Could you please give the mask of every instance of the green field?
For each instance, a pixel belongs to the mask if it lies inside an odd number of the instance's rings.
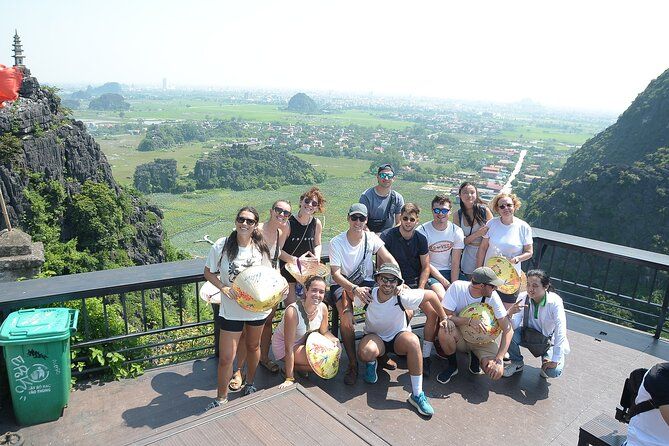
[[[227,120],[233,118],[238,118],[249,121],[274,122],[289,124],[294,123],[304,123],[320,125],[332,125],[341,126],[356,125],[368,127],[375,127],[379,126],[391,129],[400,129],[412,126],[411,122],[384,119],[366,111],[358,110],[350,110],[340,113],[317,115],[305,115],[281,110],[277,105],[249,104],[227,104],[221,101],[197,99],[144,100],[127,100],[131,105],[131,109],[124,113],[124,118],[119,117],[119,112],[87,110],[89,109],[74,110],[75,119],[94,120],[122,123],[134,121],[138,119],[151,120],[189,120],[193,121],[210,120]]]
[[[252,205],[258,209],[263,220],[268,218],[270,205],[277,199],[287,199],[296,204],[301,194],[310,187],[289,185],[274,191],[266,191],[258,189],[243,191],[234,191],[227,189],[218,189],[177,195],[165,194],[151,194],[148,198],[164,211],[164,226],[172,243],[177,247],[197,256],[205,256],[210,248],[208,244],[195,242],[208,234],[212,240],[228,234],[234,227],[233,221],[237,209],[246,205]],[[326,211],[318,216],[324,224],[324,239],[328,240],[347,228],[346,214],[350,205],[358,200],[361,193],[367,188],[375,184],[375,176],[366,172],[370,162],[360,160],[327,158],[310,155],[299,155],[311,162],[320,169],[325,168],[329,174],[328,180],[319,185],[326,198]],[[407,182],[397,179],[396,188],[404,196],[406,201],[415,201],[425,210],[429,209],[429,203],[434,195],[434,191],[421,190],[423,183]],[[424,211],[422,217],[430,219],[432,214]]]
[[[591,132],[584,131],[577,133],[571,133],[559,132],[555,129],[532,126],[518,126],[515,130],[501,132],[502,137],[510,141],[531,141],[536,140],[560,142],[566,144],[580,146],[588,139],[594,136],[598,132],[602,130],[594,127]]]

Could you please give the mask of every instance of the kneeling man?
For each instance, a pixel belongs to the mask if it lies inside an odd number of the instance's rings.
[[[377,381],[377,358],[389,352],[399,355],[406,356],[412,385],[412,393],[407,401],[417,409],[420,414],[430,417],[434,411],[422,389],[422,353],[419,339],[411,330],[405,310],[429,309],[438,313],[444,329],[446,315],[435,293],[428,290],[401,288],[403,282],[399,266],[386,262],[375,274],[377,287],[372,289],[371,298],[368,303],[360,299],[356,299],[356,305],[366,308],[365,335],[358,345],[358,356],[365,363],[364,380],[371,385]]]

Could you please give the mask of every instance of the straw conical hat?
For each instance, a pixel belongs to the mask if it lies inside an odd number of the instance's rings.
[[[498,290],[506,294],[513,294],[518,291],[521,283],[521,279],[513,264],[505,258],[500,256],[495,256],[488,259],[485,266],[490,267],[500,279],[505,281],[505,285],[499,286]]]
[[[337,375],[341,353],[340,343],[336,343],[317,332],[312,332],[308,337],[306,343],[306,352],[308,361],[315,373],[322,378],[326,379],[330,379]]]
[[[284,298],[284,293],[288,286],[286,280],[282,277],[278,271],[268,266],[257,265],[247,268],[236,277],[232,285],[232,289],[238,304],[243,308],[250,311],[259,312],[267,311],[272,308]]]
[[[459,314],[460,317],[476,319],[481,320],[486,328],[484,332],[480,332],[476,326],[465,326],[459,327],[463,337],[466,341],[475,344],[485,344],[491,342],[497,338],[501,332],[501,328],[495,317],[492,307],[486,303],[474,303],[465,307]]]
[[[221,300],[221,294],[219,289],[211,283],[207,281],[201,286],[199,293],[200,298],[206,302],[216,304],[220,304]]]
[[[319,276],[324,278],[329,275],[330,271],[328,266],[317,262],[302,262],[299,269],[296,264],[291,263],[287,263],[285,267],[288,272],[301,284],[304,284],[307,279],[312,276]]]

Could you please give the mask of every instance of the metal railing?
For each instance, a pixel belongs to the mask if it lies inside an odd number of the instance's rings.
[[[81,355],[77,360],[86,362],[83,371],[74,374],[99,372],[110,368],[110,364],[96,363],[90,353],[94,348],[103,354],[121,353],[124,367],[139,362],[148,367],[213,355],[215,346],[211,306],[198,299],[199,287],[203,280],[204,260],[189,260],[10,283],[3,283],[0,298],[0,321],[15,309],[55,305],[80,308],[79,333],[71,347]],[[543,268],[547,271],[568,309],[651,332],[657,338],[667,334],[667,308],[669,301],[669,256],[624,247],[534,228],[535,254],[532,260],[523,265]],[[333,334],[338,330],[338,313],[332,310]]]

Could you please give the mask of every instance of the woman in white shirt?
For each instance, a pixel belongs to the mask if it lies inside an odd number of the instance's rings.
[[[520,209],[521,203],[516,194],[500,193],[491,201],[491,207],[500,217],[489,220],[486,224],[488,231],[483,237],[477,255],[477,266],[484,266],[490,257],[503,256],[511,262],[519,275],[521,274],[521,263],[533,257],[533,243],[531,227],[523,220],[514,216],[515,212]],[[517,300],[517,292],[513,294],[506,294],[498,291],[499,296],[507,309]]]
[[[337,338],[329,332],[328,323],[328,308],[323,302],[326,289],[325,278],[318,276],[310,276],[305,283],[305,297],[287,306],[282,319],[275,331],[272,338],[272,349],[276,360],[283,360],[285,364],[285,381],[279,388],[288,387],[295,382],[294,371],[313,371],[308,361],[305,346],[307,334],[313,331],[317,331],[333,341],[339,342]]]
[[[271,310],[263,312],[252,312],[241,307],[237,302],[231,286],[235,278],[247,268],[257,265],[270,266],[270,252],[258,227],[259,215],[255,208],[246,206],[238,211],[235,221],[235,229],[229,236],[218,239],[211,249],[203,271],[205,279],[221,290],[221,300],[219,318],[221,328],[219,338],[218,389],[216,398],[207,408],[217,407],[227,402],[228,384],[233,373],[233,362],[243,329],[245,329],[245,337],[247,368],[247,383],[243,393],[247,395],[256,391],[253,382],[260,355],[259,344],[265,321]]]
[[[565,362],[565,356],[571,351],[567,336],[566,316],[562,299],[554,292],[547,274],[542,270],[530,270],[527,274],[527,292],[520,293],[519,300],[508,309],[508,313],[512,320],[514,334],[508,352],[511,361],[505,365],[504,376],[508,377],[522,370],[524,366],[523,357],[520,351],[523,331],[528,327],[538,331],[550,339],[551,347],[542,355],[541,376],[545,378],[556,378],[560,376],[563,370]],[[530,305],[527,312],[528,317],[527,324],[524,320],[526,305]]]

